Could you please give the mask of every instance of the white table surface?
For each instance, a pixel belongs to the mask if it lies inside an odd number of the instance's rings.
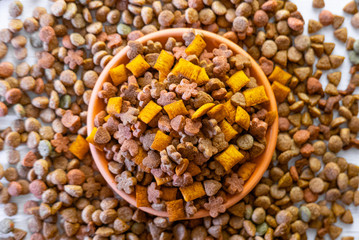
[[[325,9],[332,11],[335,14],[345,16],[346,18],[343,26],[347,27],[348,31],[348,35],[359,39],[359,30],[354,29],[351,25],[350,22],[351,15],[347,14],[342,11],[343,7],[351,0],[325,0],[326,4]],[[359,207],[350,206],[354,219],[354,224],[350,225],[343,224],[338,221],[337,225],[343,228],[343,232],[339,237],[348,236],[354,236],[355,240],[359,240]],[[9,217],[15,222],[15,227],[27,230],[26,221],[30,217],[26,215],[23,212],[22,204],[29,199],[37,200],[30,195],[26,195],[15,198],[11,200],[19,204],[19,211],[17,215],[13,217]],[[307,24],[309,19],[313,19],[317,20],[321,9],[312,9],[312,0],[293,0],[297,5]],[[348,56],[344,44],[335,39],[333,35],[333,28],[329,26],[322,29],[318,34],[325,34],[325,42],[335,42],[336,44],[333,54]],[[37,6],[42,6],[49,9],[52,1],[44,0],[22,0],[24,7],[23,13],[19,18],[23,20],[32,15],[32,10]],[[8,4],[12,1],[8,0],[0,0],[0,29],[7,27],[8,22],[11,18],[8,13]],[[349,71],[351,64],[347,58],[339,70],[342,71],[342,79],[338,89],[345,89],[350,79]],[[358,158],[359,150],[351,150],[339,153],[339,155],[346,158],[348,162],[359,164]],[[11,109],[8,116],[0,119],[0,129],[6,128],[15,118]],[[29,52],[28,57],[23,61],[27,61],[29,64],[33,64],[36,60],[34,53],[29,42],[28,41]],[[4,166],[4,168],[8,167],[6,159],[6,150],[0,152],[0,161]],[[12,56],[11,47],[9,47],[9,51],[5,59],[14,63],[20,63]],[[315,235],[313,230],[308,230],[308,239],[313,240]],[[0,220],[5,217],[3,210],[4,205],[0,204]],[[26,152],[26,148],[23,146],[19,148],[22,157]],[[323,75],[321,81],[324,87],[326,86],[327,82],[325,75]],[[1,182],[6,183],[6,180],[2,179]],[[0,238],[5,236],[0,234]],[[29,240],[29,235],[25,238]],[[358,89],[355,93],[359,93]]]

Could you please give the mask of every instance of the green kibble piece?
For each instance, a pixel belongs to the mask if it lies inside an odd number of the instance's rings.
[[[351,63],[356,65],[359,64],[359,55],[355,53],[357,52],[354,51],[349,51],[349,59]]]
[[[309,222],[311,218],[311,213],[308,207],[304,206],[301,206],[299,209],[299,215],[301,220],[305,222]]]
[[[48,157],[52,151],[52,147],[51,143],[47,140],[42,140],[39,142],[38,149],[38,150],[40,154],[43,158]]]
[[[258,234],[258,235],[262,236],[267,232],[268,228],[268,224],[265,222],[264,222],[260,224],[258,226],[257,224],[256,231]]]
[[[20,104],[15,104],[13,107],[15,113],[18,118],[24,118],[26,114],[24,107]]]
[[[49,157],[52,158],[60,157],[61,155],[61,153],[57,153],[56,151],[51,151]]]
[[[253,209],[251,205],[246,205],[245,207],[245,211],[244,215],[245,219],[251,219],[253,213]]]
[[[71,105],[71,96],[69,95],[63,95],[60,100],[60,106],[58,107],[65,109],[69,109]]]
[[[143,223],[137,223],[135,222],[131,227],[131,232],[136,233],[134,234],[138,235],[142,234],[145,230],[146,227],[145,226]]]
[[[130,26],[120,23],[117,27],[117,32],[122,36],[126,36],[132,31]]]
[[[355,41],[353,45],[353,49],[355,53],[359,54],[359,39],[355,40]]]

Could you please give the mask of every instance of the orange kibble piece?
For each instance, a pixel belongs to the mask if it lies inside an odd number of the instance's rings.
[[[161,50],[161,52],[158,57],[154,66],[154,68],[160,72],[161,73],[166,75],[170,72],[175,60],[175,57],[171,54],[164,50]]]
[[[235,122],[240,126],[246,130],[248,130],[250,123],[250,117],[247,111],[245,111],[242,107],[238,106],[237,109],[235,118]]]
[[[180,190],[184,199],[186,202],[191,201],[204,196],[206,195],[204,188],[201,182],[194,182],[194,183],[190,185],[185,187],[181,187]]]
[[[206,114],[209,110],[213,108],[216,105],[213,103],[207,103],[203,105],[195,111],[191,117],[193,119],[195,119],[201,117]]]
[[[170,222],[176,221],[184,218],[185,216],[184,208],[182,199],[177,199],[179,200],[175,200],[166,202],[168,217]]]
[[[234,93],[238,92],[238,91],[248,83],[249,83],[250,80],[243,71],[238,71],[229,78],[226,82],[229,87],[230,87],[233,92]]]
[[[246,104],[248,106],[253,106],[259,104],[260,104],[269,100],[265,91],[265,89],[263,85],[261,86],[260,86],[250,89],[244,91],[243,94],[245,98]]]
[[[159,130],[158,130],[156,134],[153,142],[151,146],[151,149],[155,150],[160,151],[164,150],[167,146],[171,144],[172,140],[172,137],[166,134]]]
[[[78,158],[81,160],[82,160],[89,150],[89,144],[81,135],[77,135],[76,140],[72,143],[71,144],[69,148],[69,151],[73,154]]]
[[[147,124],[162,110],[162,107],[157,104],[151,100],[147,105],[143,108],[138,116],[138,118],[142,121]]]
[[[117,114],[121,113],[122,103],[122,97],[113,97],[108,100],[108,103],[106,107],[106,110],[108,114],[113,116]]]
[[[223,132],[225,136],[225,140],[228,142],[235,137],[238,133],[226,120],[224,120],[219,123],[219,127],[220,127],[222,132]]]
[[[280,103],[285,101],[285,100],[290,92],[290,88],[280,83],[281,82],[274,81],[272,84],[272,89],[277,101]]]
[[[240,166],[240,167],[237,172],[240,178],[241,178],[245,181],[248,180],[253,173],[256,167],[256,164],[251,162],[247,162]]]
[[[182,100],[181,100],[174,102],[166,105],[165,104],[164,109],[167,113],[170,119],[172,119],[177,116],[180,115],[187,115],[188,113],[188,112]]]
[[[283,70],[278,66],[276,66],[273,71],[268,78],[269,81],[274,82],[272,81],[277,81],[284,85],[286,85],[288,82],[292,77],[292,75],[287,72]]]
[[[109,73],[111,77],[112,81],[115,86],[117,86],[121,84],[126,81],[128,76],[127,77],[127,72],[126,68],[124,64],[122,64],[118,66],[110,69]]]
[[[144,74],[150,67],[150,66],[145,60],[142,56],[143,55],[137,55],[136,57],[129,62],[126,66],[126,68],[130,70],[135,77],[138,77]]]
[[[242,160],[244,156],[243,156],[241,152],[239,152],[231,143],[228,148],[218,155],[215,156],[215,160],[219,162],[224,168],[227,172],[228,171],[234,166]]]
[[[211,108],[207,113],[208,117],[215,119],[218,122],[222,121],[226,116],[226,110],[224,106],[224,104],[219,104]]]
[[[162,198],[165,201],[169,201],[176,200],[177,196],[178,188],[174,187],[161,187],[162,193],[163,191]]]
[[[147,187],[139,185],[136,185],[136,206],[139,207],[150,207],[150,204],[148,200],[147,189]]]
[[[190,62],[182,58],[180,58],[178,62],[172,70],[172,73],[177,76],[179,75],[184,77],[193,81],[196,81],[198,77],[201,70],[201,67]]]
[[[228,101],[224,103],[224,105],[226,112],[226,120],[229,122],[227,123],[233,124],[235,122],[236,110],[235,105],[234,107],[230,100],[228,100]]]
[[[201,68],[201,69],[197,78],[195,81],[199,87],[200,86],[205,84],[209,81],[209,77],[207,73],[206,72],[205,68]]]
[[[196,55],[198,58],[199,56],[205,48],[206,47],[206,43],[202,37],[198,34],[197,34],[194,39],[190,44],[185,50],[185,53],[188,55]]]

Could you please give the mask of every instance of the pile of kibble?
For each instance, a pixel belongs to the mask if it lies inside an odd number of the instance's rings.
[[[357,135],[359,129],[358,104],[359,96],[352,93],[359,84],[359,67],[355,65],[349,70],[352,76],[346,89],[336,89],[341,80],[341,72],[335,71],[343,62],[344,56],[331,55],[336,44],[325,41],[325,35],[314,35],[321,28],[335,28],[334,35],[346,45],[352,64],[358,64],[359,42],[348,36],[347,29],[341,27],[344,18],[323,9],[316,20],[308,20],[310,37],[303,33],[304,19],[293,2],[278,0],[176,0],[170,1],[134,0],[72,1],[56,0],[48,10],[42,7],[35,7],[31,15],[23,21],[16,19],[24,8],[19,0],[9,4],[10,19],[7,29],[0,29],[0,58],[6,57],[9,47],[17,60],[16,64],[4,61],[0,62],[0,115],[5,116],[11,108],[18,118],[10,126],[0,132],[1,149],[5,148],[10,168],[4,169],[0,164],[0,177],[8,180],[0,184],[0,200],[7,218],[0,221],[0,233],[10,233],[8,239],[24,239],[26,235],[32,240],[53,239],[133,240],[142,239],[180,240],[193,239],[200,240],[225,239],[232,240],[307,239],[307,228],[316,229],[316,239],[324,239],[328,235],[334,240],[343,232],[336,222],[353,223],[353,216],[347,205],[359,205],[359,167],[349,163],[340,155],[340,151],[359,146]],[[93,160],[88,150],[86,122],[87,108],[92,90],[101,71],[117,52],[128,44],[134,46],[138,38],[146,34],[170,27],[184,27],[205,29],[223,36],[243,47],[260,65],[270,81],[278,102],[279,132],[276,150],[266,176],[242,201],[222,213],[224,203],[219,201],[212,208],[221,214],[214,218],[170,222],[165,218],[148,215],[115,195],[95,168]],[[28,215],[26,231],[17,228],[11,219],[17,212],[18,206],[13,201],[18,195],[31,194],[39,200],[24,203],[24,211]],[[349,1],[343,10],[352,15],[351,24],[359,29],[359,16],[356,1]],[[28,39],[37,52],[38,63],[31,65],[26,62]],[[327,76],[328,82],[324,90],[319,80],[323,72],[332,69]],[[209,175],[216,175],[216,166],[205,166],[202,171]],[[23,158],[17,149],[18,145],[26,145],[30,149]],[[325,8],[324,0],[313,0],[313,8]],[[209,59],[207,63],[214,69],[219,63]],[[342,240],[353,240],[354,236],[343,236]],[[137,174],[136,181],[144,175]]]

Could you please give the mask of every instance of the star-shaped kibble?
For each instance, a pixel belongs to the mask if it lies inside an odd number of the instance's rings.
[[[224,182],[225,189],[228,193],[233,195],[234,194],[238,192],[239,193],[243,191],[243,188],[244,180],[237,175],[238,174],[232,173],[231,176],[226,177],[225,180],[225,184]]]
[[[72,50],[68,50],[67,55],[64,59],[65,64],[68,64],[70,69],[74,69],[78,66],[82,65],[83,63],[83,51],[81,50],[75,50],[77,51]]]
[[[123,171],[121,174],[116,176],[116,181],[118,182],[117,187],[119,190],[123,190],[125,193],[130,194],[134,191],[134,187],[137,183],[137,179],[131,176],[133,175],[128,171]]]
[[[160,189],[155,182],[152,182],[148,187],[147,191],[148,195],[148,199],[150,203],[159,203],[163,193]]]
[[[53,140],[51,140],[51,144],[55,147],[55,150],[57,153],[66,152],[68,151],[68,145],[70,141],[69,141],[68,137],[64,137],[61,133],[56,133]]]
[[[224,201],[222,197],[219,197],[211,196],[208,201],[208,203],[204,203],[204,208],[209,211],[210,216],[213,218],[217,217],[219,214],[220,213],[224,213],[226,209],[226,208],[223,204]]]

